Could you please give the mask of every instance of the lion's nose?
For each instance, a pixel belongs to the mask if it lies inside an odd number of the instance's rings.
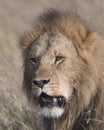
[[[37,87],[43,88],[44,86],[45,85],[49,83],[50,81],[50,79],[46,80],[37,80],[33,79],[33,81],[32,81],[34,85],[39,86]]]

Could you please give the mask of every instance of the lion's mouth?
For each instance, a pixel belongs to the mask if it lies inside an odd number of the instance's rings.
[[[66,104],[66,102],[65,97],[61,96],[50,96],[44,93],[43,92],[40,96],[40,106],[43,107],[52,107],[56,106],[57,107],[64,108]]]

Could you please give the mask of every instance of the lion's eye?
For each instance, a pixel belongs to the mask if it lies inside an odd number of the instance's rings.
[[[30,62],[34,65],[36,65],[37,61],[36,58],[30,58]]]
[[[60,63],[63,61],[64,57],[60,56],[56,56],[55,59],[55,64]]]

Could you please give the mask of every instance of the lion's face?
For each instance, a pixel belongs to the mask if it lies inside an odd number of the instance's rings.
[[[27,71],[29,71],[31,76],[31,92],[34,97],[36,97],[35,100],[38,100],[38,103],[40,107],[42,114],[43,115],[47,117],[58,117],[62,115],[65,109],[66,105],[70,99],[71,96],[73,92],[73,80],[75,68],[74,67],[74,62],[77,56],[77,53],[73,45],[71,40],[68,39],[68,38],[61,34],[44,34],[38,38],[37,39],[31,46],[31,48],[29,52],[28,63],[29,61],[29,67]]]

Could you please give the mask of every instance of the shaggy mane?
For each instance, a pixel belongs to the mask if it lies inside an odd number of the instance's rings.
[[[79,17],[74,14],[70,14],[69,12],[63,12],[55,10],[50,10],[50,11],[43,13],[36,21],[33,30],[22,38],[22,41],[21,41],[23,49],[25,59],[24,61],[25,71],[27,71],[26,64],[27,64],[26,57],[28,56],[29,50],[30,47],[33,42],[44,33],[47,32],[52,34],[61,33],[68,38],[71,39],[79,55],[82,59],[84,61],[83,72],[86,72],[86,75],[82,74],[82,79],[84,79],[80,82],[78,82],[80,87],[80,89],[75,90],[75,92],[73,96],[75,97],[72,102],[72,105],[73,103],[72,109],[74,114],[78,113],[76,114],[78,115],[74,115],[71,125],[68,120],[69,116],[70,115],[65,115],[59,119],[44,119],[45,129],[48,130],[55,130],[55,125],[57,129],[58,129],[61,125],[63,130],[103,130],[104,128],[104,40],[96,33],[89,29],[89,28]],[[90,84],[88,84],[84,78],[85,76],[90,80]],[[26,82],[24,77],[24,84],[27,84],[29,79]],[[87,85],[84,88],[82,84],[85,84],[85,81]],[[26,88],[25,85],[24,85],[24,89],[28,90],[29,92],[29,88]],[[75,107],[73,102],[77,102],[76,106]],[[87,103],[89,99],[90,97],[90,103]],[[47,127],[46,123],[47,125],[50,121],[50,126],[48,125]],[[27,73],[24,73],[25,78]],[[83,95],[83,100],[82,98]]]

